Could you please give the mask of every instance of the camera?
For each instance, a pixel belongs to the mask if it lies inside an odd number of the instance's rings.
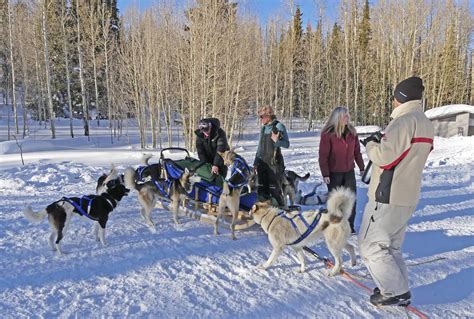
[[[381,131],[377,131],[366,138],[364,140],[360,140],[361,144],[365,146],[370,142],[372,141],[378,143],[380,143],[382,139],[383,135]]]

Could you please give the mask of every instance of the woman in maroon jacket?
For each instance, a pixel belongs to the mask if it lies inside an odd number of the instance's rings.
[[[328,186],[329,193],[333,189],[339,186],[345,186],[356,192],[355,167],[354,161],[356,162],[362,175],[364,171],[364,164],[360,150],[360,146],[355,128],[350,123],[350,116],[347,108],[343,107],[336,107],[332,112],[326,124],[322,130],[319,148],[319,162],[321,173],[325,182]],[[352,233],[355,233],[354,224],[356,209],[355,203],[349,221]]]

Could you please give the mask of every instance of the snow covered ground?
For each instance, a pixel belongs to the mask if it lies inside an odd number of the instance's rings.
[[[111,216],[107,229],[108,247],[100,247],[91,236],[92,221],[79,218],[74,218],[63,241],[64,257],[56,256],[46,243],[49,232],[47,220],[38,225],[30,224],[20,212],[27,204],[37,211],[64,196],[93,194],[97,178],[114,163],[122,171],[128,166],[137,166],[143,153],[137,146],[137,135],[133,130],[118,143],[110,144],[107,132],[94,127],[90,141],[82,137],[72,140],[67,137],[68,121],[62,120],[58,125],[58,139],[51,141],[47,130],[35,127],[34,136],[22,142],[24,167],[15,142],[0,142],[0,297],[0,313],[2,318],[42,317],[68,317],[237,318],[374,318],[400,316],[400,313],[376,309],[369,304],[367,293],[341,276],[328,278],[323,265],[308,255],[308,271],[302,274],[295,272],[298,268],[290,250],[285,251],[274,266],[265,272],[254,267],[267,259],[271,249],[266,236],[258,227],[237,233],[238,239],[232,242],[229,230],[222,230],[219,236],[213,236],[211,226],[183,217],[180,226],[174,226],[169,212],[157,209],[151,214],[157,225],[156,233],[150,232],[139,215],[136,192],[125,198]],[[474,317],[474,178],[474,137],[454,137],[449,139],[437,138],[424,173],[421,200],[409,226],[404,247],[409,272],[414,306],[434,318]],[[290,130],[291,148],[283,152],[288,168],[300,173],[311,172],[312,176],[301,186],[304,192],[309,192],[320,179],[317,158],[319,131]],[[239,153],[251,162],[256,149],[257,127],[251,126],[239,143]],[[357,228],[367,199],[367,187],[359,182]],[[359,258],[357,267],[350,268],[345,255],[347,269],[359,275],[367,274]],[[323,255],[328,255],[324,243],[311,247]],[[0,140],[5,140],[6,124],[4,120],[0,122]],[[373,282],[368,278],[363,282],[373,288]],[[434,260],[425,264],[411,265]]]

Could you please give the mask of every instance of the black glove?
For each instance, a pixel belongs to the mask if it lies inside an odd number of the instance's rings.
[[[280,140],[284,137],[281,134],[281,133],[277,128],[275,124],[272,128],[272,133],[274,134],[278,134],[278,139]]]
[[[380,143],[382,138],[382,133],[379,131],[378,131],[365,138],[364,140],[360,140],[361,144],[365,146],[370,142],[372,141],[378,143]]]

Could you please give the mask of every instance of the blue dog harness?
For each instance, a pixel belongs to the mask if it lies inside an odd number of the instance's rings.
[[[148,166],[139,166],[136,170],[140,181],[143,181],[144,180],[143,173]]]
[[[239,156],[237,156],[234,161],[231,167],[231,172],[230,177],[225,179],[229,186],[233,188],[238,188],[243,186],[247,184],[248,182],[248,177],[250,174],[250,168],[243,158]],[[239,183],[235,184],[229,181],[237,174],[239,174],[243,177],[243,181]]]
[[[302,212],[297,212],[299,213],[290,217],[287,214],[284,210],[276,214],[273,218],[268,225],[267,232],[270,226],[277,217],[281,217],[289,221],[293,227],[299,235],[297,239],[287,245],[295,245],[299,243],[309,236],[314,229],[315,229],[319,222],[322,215],[326,210],[319,211],[312,222],[308,223],[304,216]],[[302,233],[301,233],[296,224],[295,219],[299,218],[301,220],[307,229]]]
[[[151,180],[159,191],[164,197],[169,198],[169,190],[171,186],[172,182],[171,180],[163,180],[163,184],[158,181],[154,179]],[[166,192],[166,187],[168,190],[168,192]]]
[[[70,198],[64,197],[59,201],[65,201],[72,205],[75,209],[75,210],[79,215],[84,216],[94,221],[98,221],[98,219],[91,216],[90,212],[93,200],[99,196],[103,197],[113,210],[116,206],[116,202],[108,193],[104,193],[101,195],[93,195],[83,196],[79,199],[79,203]]]

